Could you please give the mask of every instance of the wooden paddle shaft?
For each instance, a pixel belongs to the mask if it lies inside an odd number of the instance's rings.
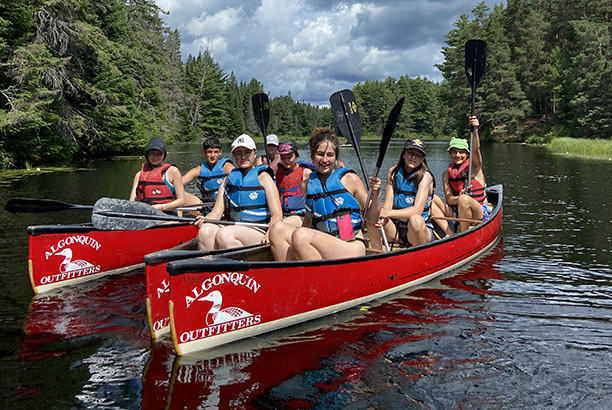
[[[469,219],[465,218],[447,217],[436,216],[432,216],[429,218],[436,220],[436,219],[441,220],[445,220],[459,222],[465,222],[477,224],[483,221],[481,220]]]

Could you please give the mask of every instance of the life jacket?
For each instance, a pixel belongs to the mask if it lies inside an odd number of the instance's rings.
[[[339,168],[334,170],[323,185],[316,172],[310,173],[305,205],[312,222],[312,226],[321,231],[326,232],[337,237],[341,237],[337,223],[336,217],[345,214],[350,214],[353,231],[355,235],[361,231],[362,224],[362,220],[358,203],[356,199],[339,180],[348,172],[355,172],[347,168]]]
[[[414,204],[418,190],[418,186],[411,177],[412,173],[408,173],[402,166],[395,176],[393,186],[394,190],[393,209],[402,209],[412,207]],[[428,223],[430,216],[430,211],[431,203],[433,199],[433,195],[429,194],[421,216]],[[393,219],[395,224],[401,227],[407,227],[407,220]]]
[[[147,161],[142,166],[136,190],[137,197],[139,201],[149,204],[158,204],[169,203],[176,199],[175,189],[166,179],[165,174],[172,164],[163,164],[152,169]]]
[[[468,179],[469,170],[468,170],[470,159],[466,159],[458,168],[453,163],[449,163],[448,169],[449,183],[451,190],[454,195],[458,195],[464,188]],[[485,189],[479,181],[472,175],[471,184],[469,195],[475,199],[481,204],[485,203],[486,196]]]
[[[269,222],[271,217],[266,198],[266,193],[258,178],[262,172],[267,172],[272,178],[272,171],[267,165],[260,165],[251,169],[245,176],[239,168],[234,168],[230,173],[225,187],[226,203],[226,211],[228,219],[232,221],[243,222]]]
[[[211,169],[205,160],[200,166],[200,173],[197,179],[196,185],[200,191],[203,201],[215,201],[217,197],[219,187],[227,175],[223,169],[224,164],[230,160],[226,158],[220,158],[217,162],[212,169]]]
[[[305,208],[305,194],[301,189],[301,182],[302,184],[304,170],[308,168],[312,169],[312,164],[304,161],[298,161],[298,166],[292,172],[288,173],[282,162],[278,164],[278,169],[276,173],[276,183],[279,193],[282,208],[284,213],[294,213],[297,211],[303,211]]]

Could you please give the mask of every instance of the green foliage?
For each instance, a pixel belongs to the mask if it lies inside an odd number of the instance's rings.
[[[572,138],[563,137],[565,138],[554,138],[548,143],[547,147],[551,152],[571,154],[584,156],[604,158],[608,159],[612,158],[612,140],[594,139]]]

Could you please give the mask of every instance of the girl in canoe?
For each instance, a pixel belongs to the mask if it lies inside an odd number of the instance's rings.
[[[330,128],[316,128],[309,141],[311,157],[316,171],[311,173],[303,182],[302,189],[306,194],[306,213],[301,227],[296,227],[285,222],[280,222],[271,226],[270,231],[271,250],[276,260],[310,260],[351,257],[365,255],[365,244],[362,231],[363,222],[360,211],[364,208],[367,197],[367,192],[363,183],[353,170],[345,168],[336,168],[336,161],[339,151],[339,141]]]
[[[389,169],[386,181],[385,192],[385,201],[379,215],[379,221],[376,225],[377,229],[367,229],[372,248],[377,249],[382,249],[381,233],[380,228],[384,228],[387,239],[392,239],[403,247],[421,245],[434,240],[433,227],[430,218],[435,185],[435,179],[428,167],[426,160],[426,147],[423,141],[419,139],[408,139],[405,143],[397,164]],[[371,178],[372,182],[373,211],[380,206],[380,178]]]
[[[302,184],[308,177],[314,168],[312,164],[307,162],[298,160],[299,155],[297,143],[294,140],[290,139],[281,142],[278,149],[280,156],[280,161],[276,174],[276,184],[279,192],[282,209],[285,217],[284,221],[296,226],[301,226],[305,209],[305,203],[306,195],[302,188]]]
[[[163,163],[167,155],[166,143],[160,138],[154,138],[149,141],[145,151],[145,157],[146,161],[142,166],[141,171],[137,172],[134,178],[129,200],[134,201],[136,200],[150,204],[155,208],[162,211],[171,211],[167,213],[173,213],[172,210],[183,205],[185,200],[184,188],[181,175],[179,169],[175,166],[171,164]]]
[[[473,144],[471,151],[466,139],[452,138],[449,144],[448,150],[451,162],[443,174],[444,191],[446,200],[443,211],[446,216],[477,221],[486,220],[492,211],[492,207],[488,204],[485,189],[486,185],[483,172],[478,130],[479,122],[475,115],[468,118],[473,131]],[[469,230],[470,221],[459,221],[460,232]],[[471,181],[469,190],[467,186],[470,165],[471,167]]]
[[[215,224],[213,220],[220,220],[224,217],[230,221],[240,222],[265,223],[271,224],[282,220],[282,212],[277,189],[273,179],[272,171],[267,165],[253,166],[257,156],[256,144],[250,136],[242,134],[232,142],[232,153],[236,166],[225,179],[220,186],[215,204],[211,212],[204,217],[198,216],[195,223],[199,228],[197,239],[199,249],[203,250],[232,248],[268,242],[268,232],[256,227],[242,225],[223,225]]]

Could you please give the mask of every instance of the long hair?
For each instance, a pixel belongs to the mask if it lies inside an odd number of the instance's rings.
[[[317,127],[313,132],[308,142],[309,147],[312,159],[314,155],[318,148],[321,143],[325,141],[329,142],[334,148],[335,154],[337,160],[339,157],[339,147],[340,143],[337,137],[333,132],[333,130],[329,127]]]
[[[408,180],[412,180],[418,186],[422,180],[426,172],[430,173],[433,179],[433,187],[435,191],[436,183],[435,177],[427,165],[426,156],[424,156],[422,162],[413,172],[408,175]],[[394,189],[395,189],[395,179],[400,169],[405,167],[404,156],[405,148],[401,153],[397,164],[394,170],[392,171],[391,178]]]

